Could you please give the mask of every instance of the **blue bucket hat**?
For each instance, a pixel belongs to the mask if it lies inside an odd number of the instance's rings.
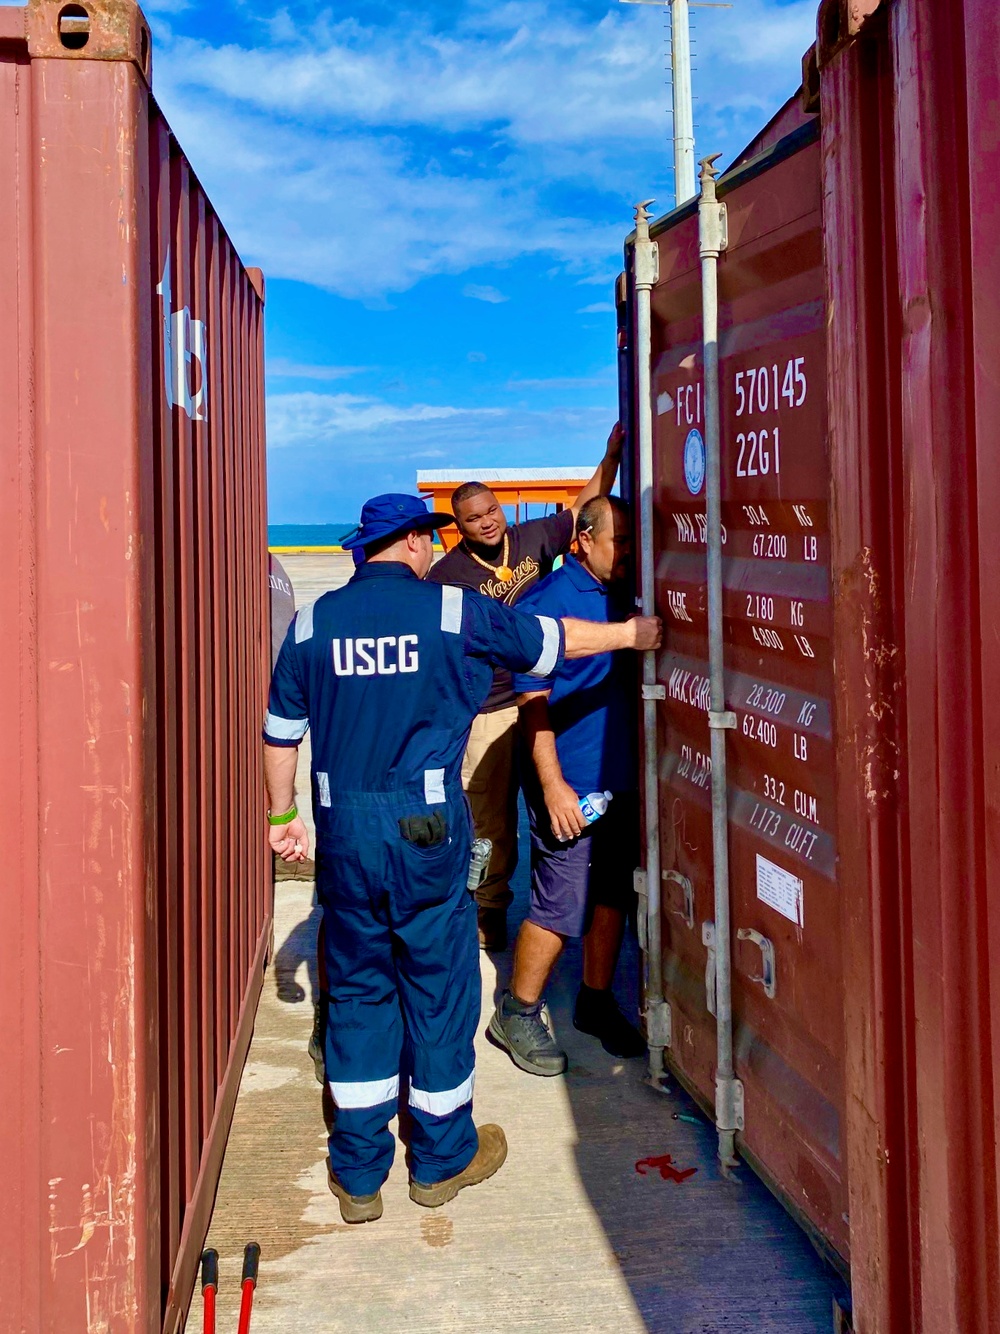
[[[349,550],[366,547],[412,530],[435,530],[455,523],[454,517],[448,513],[428,511],[424,501],[418,497],[406,494],[387,493],[369,499],[362,508],[360,527],[342,541],[343,548]]]

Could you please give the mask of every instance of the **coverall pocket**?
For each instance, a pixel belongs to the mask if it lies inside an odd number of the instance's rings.
[[[411,909],[424,908],[445,903],[454,894],[458,863],[462,858],[461,850],[450,834],[444,843],[428,848],[420,847],[401,838],[398,843],[403,873],[398,889],[398,906]]]

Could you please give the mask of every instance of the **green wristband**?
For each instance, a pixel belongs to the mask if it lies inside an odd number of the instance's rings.
[[[268,818],[270,826],[278,826],[287,825],[297,818],[298,814],[297,807],[293,804],[291,808],[286,812],[279,815],[275,815],[268,810]]]

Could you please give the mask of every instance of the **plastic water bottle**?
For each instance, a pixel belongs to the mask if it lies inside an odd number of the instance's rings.
[[[592,824],[602,816],[607,810],[613,794],[608,791],[591,793],[580,799],[578,804],[587,824]],[[556,833],[557,842],[564,843],[572,840]]]
[[[601,817],[607,810],[613,794],[609,791],[591,793],[580,799],[579,803],[581,811],[587,823],[591,824]]]

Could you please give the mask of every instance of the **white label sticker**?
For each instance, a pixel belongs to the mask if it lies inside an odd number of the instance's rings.
[[[757,898],[799,926],[803,927],[803,881],[799,878],[765,858],[756,854]]]
[[[331,796],[329,778],[327,773],[317,771],[316,775],[319,798],[321,806],[327,808],[331,807]]]

